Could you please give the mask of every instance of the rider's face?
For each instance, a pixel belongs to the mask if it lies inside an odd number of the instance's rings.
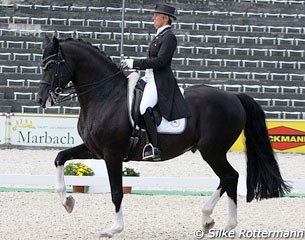
[[[169,17],[163,14],[159,13],[154,13],[152,18],[154,23],[155,28],[157,29],[168,24],[168,19]]]

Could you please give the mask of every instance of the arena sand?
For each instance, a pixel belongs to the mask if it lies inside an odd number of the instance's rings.
[[[32,192],[0,192],[0,239],[9,240],[45,239],[56,240],[67,239],[71,240],[80,239],[99,239],[98,234],[103,228],[111,226],[113,218],[114,208],[112,204],[110,194],[72,194],[76,200],[76,205],[72,214],[67,214],[60,204],[58,196],[54,193]],[[125,225],[125,230],[113,239],[165,240],[172,239],[182,240],[195,239],[194,232],[201,229],[201,209],[204,203],[208,201],[209,196],[139,195],[132,194],[124,196],[123,207]],[[238,212],[239,224],[235,231],[234,239],[249,239],[254,231],[265,231],[269,233],[273,231],[304,232],[301,238],[305,239],[305,199],[300,197],[290,198],[271,199],[257,202],[246,203],[245,196],[238,196]],[[55,174],[53,162],[58,150],[0,150],[1,174]],[[124,164],[124,166],[134,167],[141,172],[141,176],[216,177],[208,165],[201,159],[200,154],[187,153],[168,162],[156,163],[147,163],[133,162]],[[277,154],[278,160],[284,179],[305,179],[305,154]],[[227,200],[225,196],[217,204],[213,214],[216,223],[215,228],[220,229],[224,227],[227,219]],[[229,152],[228,157],[229,161],[239,173],[245,175],[246,165],[244,154],[237,152]],[[218,238],[207,234],[204,239],[233,239],[224,237]],[[245,237],[239,235],[246,232],[249,236]],[[271,236],[267,239],[279,239]],[[255,237],[251,239],[261,239]]]

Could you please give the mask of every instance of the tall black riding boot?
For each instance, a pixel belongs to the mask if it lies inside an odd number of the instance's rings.
[[[143,160],[150,160],[157,161],[161,160],[160,153],[160,151],[157,146],[157,130],[153,117],[151,108],[147,108],[146,112],[143,115],[144,120],[146,127],[146,129],[150,143],[145,145],[144,149],[143,150]]]

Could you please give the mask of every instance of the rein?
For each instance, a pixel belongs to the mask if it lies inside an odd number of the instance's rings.
[[[100,87],[105,84],[105,83],[121,73],[122,73],[122,70],[119,70],[119,71],[105,78],[104,78],[97,82],[88,84],[84,84],[77,87],[79,88],[88,87],[93,87],[77,94],[76,90],[72,92],[67,95],[62,97],[58,99],[55,98],[55,103],[58,103],[70,100],[72,98],[76,98],[76,93],[78,98],[80,96],[81,96],[93,90],[98,87]],[[75,89],[75,86],[70,86],[63,89],[62,88],[62,92],[66,90]]]

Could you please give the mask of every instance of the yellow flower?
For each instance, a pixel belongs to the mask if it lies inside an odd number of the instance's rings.
[[[65,167],[64,172],[65,175],[84,176],[90,176],[94,175],[94,174],[93,170],[89,167],[82,163],[70,163]]]

